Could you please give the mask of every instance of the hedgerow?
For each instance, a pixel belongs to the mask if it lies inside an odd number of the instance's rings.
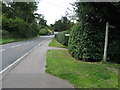
[[[101,60],[101,58],[103,54],[104,38],[104,33],[101,32],[100,34],[99,31],[103,31],[102,30],[96,27],[97,28],[93,28],[92,24],[91,26],[84,24],[85,25],[81,24],[79,25],[77,25],[73,27],[71,33],[69,41],[69,47],[68,45],[69,51],[72,55],[73,56],[78,59],[81,59],[85,61],[97,61]]]
[[[78,19],[78,24],[73,27],[71,31],[69,41],[68,48],[71,55],[76,58],[85,61],[99,61],[103,59],[104,47],[105,37],[106,23],[107,21],[111,24],[116,26],[116,28],[114,29],[109,28],[108,48],[107,53],[107,60],[116,62],[120,62],[119,59],[120,61],[120,34],[119,25],[118,21],[120,18],[113,17],[113,15],[116,15],[117,11],[115,11],[112,9],[109,8],[114,7],[111,3],[84,3],[78,2],[76,11],[78,15],[79,21]],[[112,14],[108,11],[112,10]],[[120,13],[118,13],[119,16],[120,14]]]
[[[69,36],[65,36],[65,34],[69,34],[69,31],[61,31],[63,32],[59,32],[56,36],[57,41],[66,46],[68,45]]]

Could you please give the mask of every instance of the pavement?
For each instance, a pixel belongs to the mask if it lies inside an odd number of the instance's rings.
[[[48,45],[52,39],[51,37],[46,37],[46,39],[45,39],[43,44],[33,50],[28,56],[23,59],[21,63],[20,63],[15,67],[3,78],[2,85],[3,88],[72,88],[74,89],[73,85],[72,85],[67,81],[51,75],[46,73],[45,71],[46,67],[45,69],[46,63],[46,56],[47,50],[52,49],[58,49],[60,48],[50,47]]]

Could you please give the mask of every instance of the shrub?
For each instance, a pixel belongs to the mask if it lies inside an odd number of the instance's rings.
[[[117,29],[110,29],[109,32],[108,47],[108,53],[107,54],[109,55],[107,55],[109,59],[109,61],[110,61],[114,62],[112,61],[119,63],[120,63],[120,33],[119,29],[115,28]]]
[[[101,29],[96,27],[97,28],[93,28],[93,27],[91,24],[90,26],[88,25],[83,24],[85,25],[80,24],[82,25],[77,25],[73,27],[70,35],[69,44],[68,49],[69,47],[69,51],[72,55],[73,56],[78,59],[81,59],[85,61],[98,61],[102,59],[103,55],[104,38],[104,33],[103,33],[99,31],[103,31]]]
[[[35,36],[39,34],[39,24],[33,23],[32,22],[31,27],[32,35]]]
[[[39,35],[47,35],[48,34],[48,30],[44,28],[45,29],[41,29],[39,32]]]
[[[9,26],[11,31],[9,32],[13,32],[12,33],[15,38],[24,38],[31,37],[31,35],[29,35],[30,31],[30,27],[28,23],[17,17],[14,19],[10,19],[10,23]]]
[[[10,30],[9,27],[10,22],[8,18],[6,16],[2,15],[2,29],[4,30],[8,30],[6,31]]]
[[[12,38],[13,37],[8,31],[4,30],[0,30],[0,37],[3,38]]]
[[[87,25],[80,24],[78,25],[77,25],[73,27],[71,32],[70,35],[68,49],[69,47],[69,52],[70,52],[72,56],[78,59],[80,59],[84,61],[99,61],[103,59],[104,46],[105,32],[105,28],[101,28],[97,26],[89,25],[91,26]],[[119,38],[120,33],[119,30],[115,31],[116,30],[109,30],[109,34],[108,47],[107,56],[109,59],[109,61],[112,61],[120,63],[120,61],[117,61],[120,59],[119,54],[120,56],[120,40],[119,42],[120,36]],[[105,27],[104,25],[103,27]]]
[[[59,32],[56,36],[57,41],[66,46],[68,45],[69,36],[65,36],[65,34],[69,34],[69,31],[62,31],[64,32]]]
[[[108,43],[107,58],[111,61],[117,61],[120,59],[119,55],[120,57],[120,31],[119,24],[118,22],[120,13],[118,13],[118,10],[120,9],[114,8],[112,7],[116,7],[111,4],[113,3],[87,3],[77,2],[76,5],[76,12],[78,16],[78,20],[79,24],[78,25],[73,27],[70,37],[69,42],[69,46],[68,44],[69,51],[71,54],[73,56],[78,59],[81,59],[85,61],[98,61],[103,59],[104,46],[105,36],[105,32],[106,22],[109,22],[111,26],[112,25],[116,26],[116,30],[111,30],[111,28],[109,28],[109,36]],[[109,11],[111,10],[112,12]]]
[[[2,23],[3,21],[2,25],[2,29],[6,30],[7,31],[13,35],[13,37],[18,38],[27,38],[36,36],[38,33],[38,29],[36,23],[31,23],[31,24],[27,22],[26,22],[23,20],[17,17],[13,18],[11,18],[9,19],[4,16],[3,15]]]

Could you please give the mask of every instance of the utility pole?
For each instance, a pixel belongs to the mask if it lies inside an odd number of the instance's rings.
[[[107,51],[108,41],[108,32],[109,26],[109,22],[106,22],[106,27],[105,40],[104,51],[103,62],[106,62],[107,55]]]

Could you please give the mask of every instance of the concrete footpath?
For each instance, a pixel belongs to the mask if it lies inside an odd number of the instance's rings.
[[[2,83],[2,87],[5,88],[75,88],[69,83],[68,82],[68,81],[60,79],[57,77],[50,75],[45,72],[46,60],[46,56],[47,50],[52,49],[58,49],[56,48],[48,47],[48,45],[50,42],[52,38],[48,38],[42,45],[38,47],[26,57],[25,56],[24,60],[20,63],[7,74],[4,78]]]

